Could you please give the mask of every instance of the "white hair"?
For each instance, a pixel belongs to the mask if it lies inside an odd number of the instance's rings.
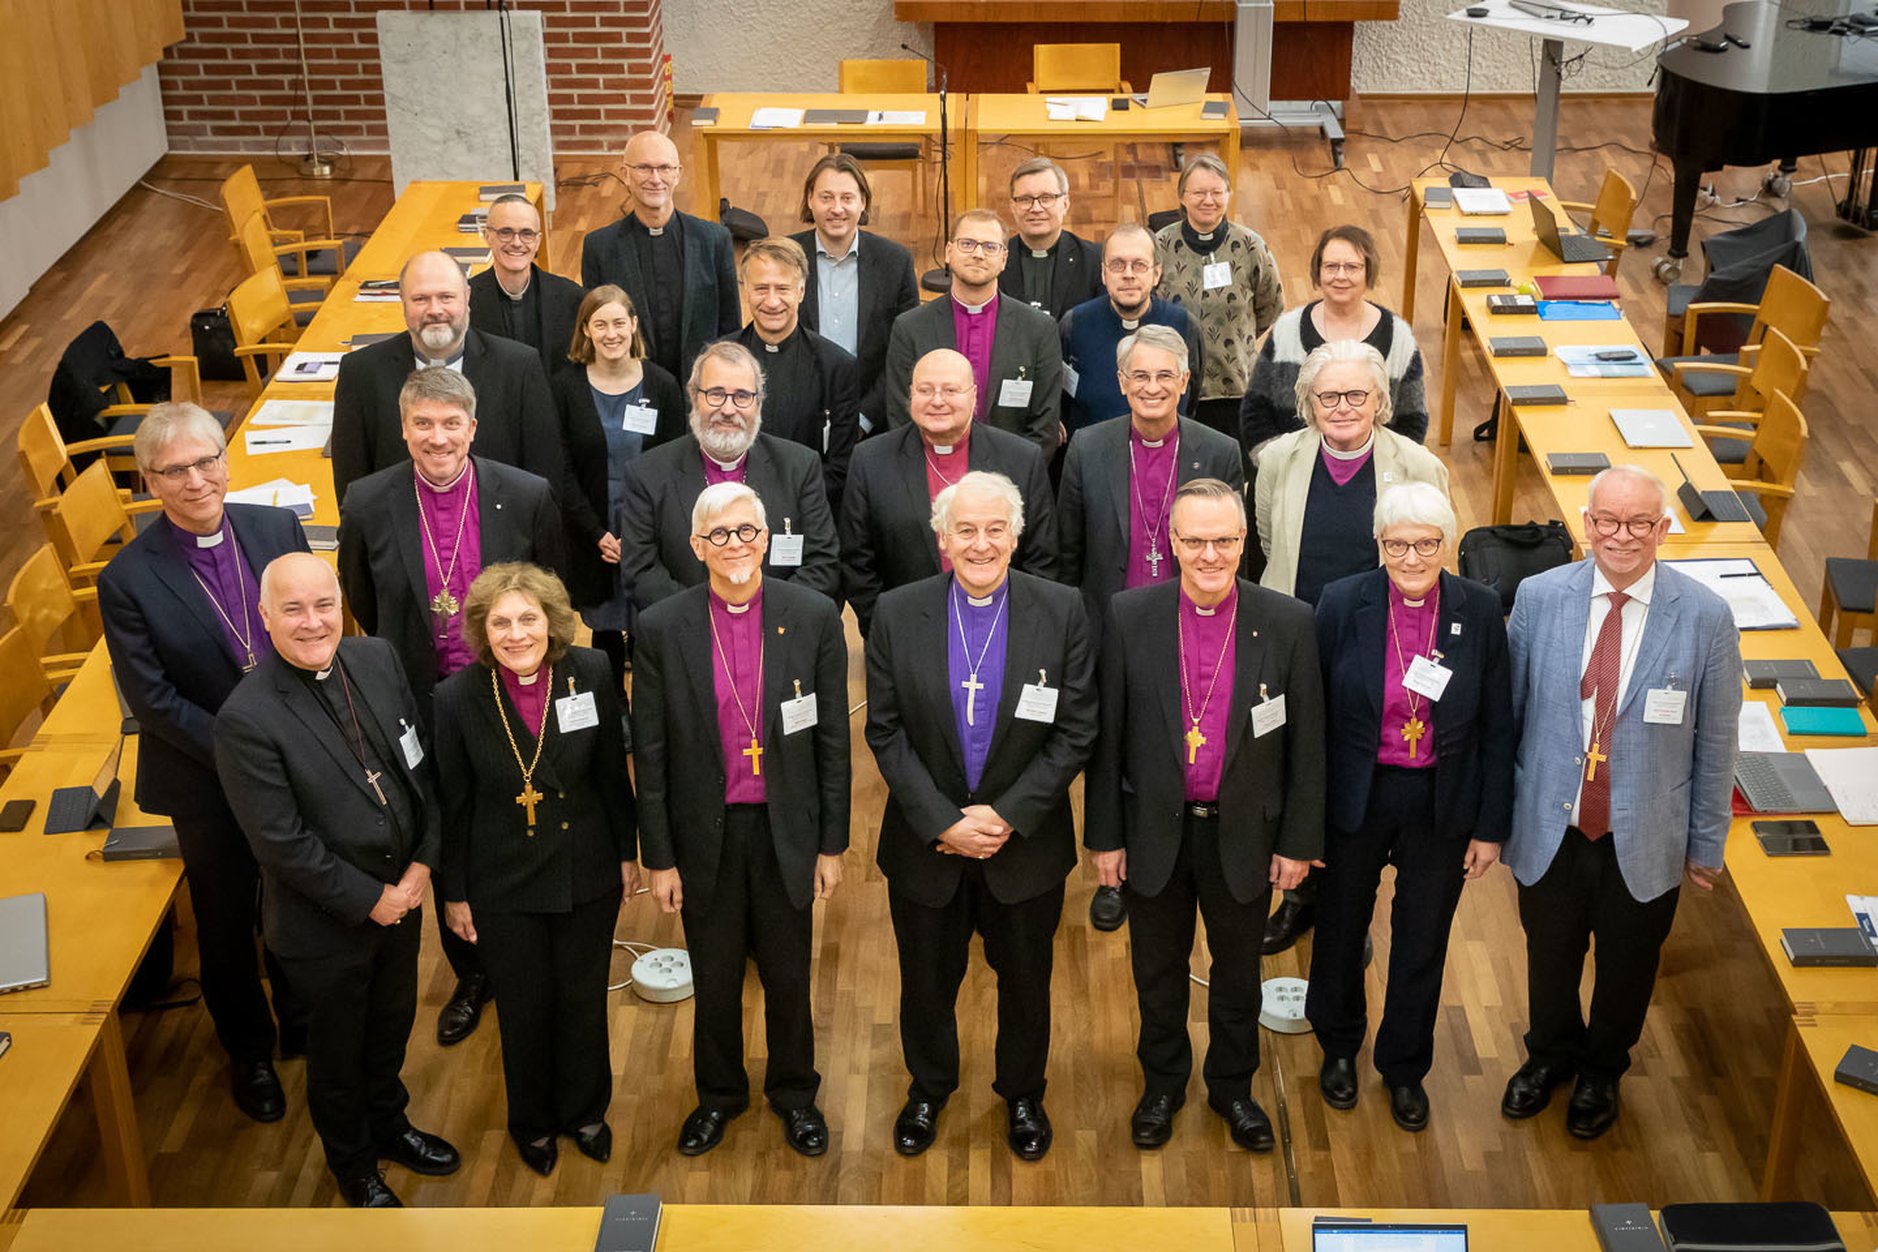
[[[747,500],[752,504],[757,526],[768,529],[766,511],[758,493],[742,482],[726,481],[707,486],[700,494],[694,504],[691,517],[691,530],[694,535],[704,534],[710,523],[738,502]]]
[[[1657,475],[1645,467],[1634,464],[1616,464],[1603,469],[1593,476],[1588,485],[1585,508],[1588,513],[1596,497],[1600,485],[1608,479],[1615,477],[1626,477],[1646,483],[1654,487],[1659,497],[1658,512],[1668,511],[1671,494],[1667,484]]]
[[[1132,358],[1137,348],[1146,347],[1159,349],[1175,357],[1178,370],[1184,373],[1189,371],[1190,363],[1188,346],[1185,339],[1169,326],[1150,324],[1120,339],[1117,348],[1117,372],[1125,373],[1131,368]]]
[[[178,401],[160,403],[153,406],[138,424],[132,447],[134,459],[140,471],[148,473],[154,468],[157,457],[167,445],[180,438],[193,437],[212,443],[218,451],[226,449],[226,435],[220,423],[213,415],[194,403]]]
[[[1372,393],[1377,397],[1376,426],[1386,425],[1393,414],[1392,396],[1386,360],[1377,349],[1365,342],[1353,340],[1334,340],[1323,343],[1306,355],[1300,367],[1294,397],[1297,412],[1312,429],[1316,428],[1317,411],[1312,399],[1318,375],[1326,365],[1357,362],[1368,366],[1373,377]]]
[[[994,496],[1006,505],[1008,521],[1013,540],[1021,537],[1025,519],[1024,504],[1021,493],[1012,480],[1004,475],[987,471],[971,471],[940,491],[932,501],[931,526],[937,536],[950,530],[954,503],[961,494],[976,496]]]
[[[1450,547],[1456,543],[1457,519],[1446,493],[1431,483],[1412,481],[1390,486],[1380,494],[1374,509],[1373,534],[1380,541],[1388,530],[1399,525],[1429,526],[1440,530],[1444,543]]]

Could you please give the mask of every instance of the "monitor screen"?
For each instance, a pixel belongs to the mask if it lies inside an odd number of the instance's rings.
[[[1365,1222],[1319,1222],[1313,1226],[1313,1252],[1468,1252],[1467,1227],[1463,1224],[1408,1224]]]

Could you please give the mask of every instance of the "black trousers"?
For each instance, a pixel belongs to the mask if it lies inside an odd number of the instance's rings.
[[[793,907],[782,882],[766,810],[756,806],[729,806],[726,815],[717,880],[708,906],[701,906],[687,893],[681,911],[694,979],[694,1076],[701,1107],[740,1110],[749,1101],[749,1082],[743,1061],[742,1007],[746,965],[753,958],[764,994],[766,1042],[769,1056],[764,1085],[766,1099],[778,1110],[812,1106],[821,1080],[814,1064],[814,1032],[811,1005],[812,906]]]
[[[1568,829],[1555,859],[1538,882],[1518,889],[1519,914],[1527,937],[1529,1028],[1525,1041],[1530,1059],[1547,1064],[1571,1066],[1588,1077],[1615,1080],[1630,1067],[1630,1050],[1641,1036],[1663,945],[1671,929],[1681,887],[1645,903],[1632,897],[1619,870],[1612,836],[1592,842],[1575,827]],[[1579,990],[1588,946],[1595,937],[1594,980],[1588,1020],[1582,1011]]]
[[[400,1074],[416,1012],[417,962],[422,923],[421,911],[412,911],[397,925],[384,928],[368,921],[358,931],[355,944],[340,952],[316,959],[282,958],[291,979],[309,1007],[306,1097],[313,1122],[321,1138],[330,1170],[340,1178],[357,1176],[377,1167],[377,1146],[397,1136],[410,1126],[405,1112],[409,1097]]]
[[[435,912],[441,948],[454,974],[459,982],[469,977],[487,974],[483,957],[478,946],[461,939],[444,924],[443,911],[440,906]]]
[[[224,808],[216,814],[172,817],[187,875],[195,918],[202,996],[222,1046],[232,1060],[242,1063],[271,1060],[276,1042],[275,1014],[285,1027],[303,1026],[306,1014],[278,960],[269,952],[263,952],[274,1004],[272,1014],[261,981],[261,967],[255,956],[259,921],[260,873],[251,849],[233,813]]]
[[[959,1048],[955,1004],[969,961],[972,934],[982,936],[986,961],[997,977],[997,1035],[993,1091],[1006,1100],[1041,1099],[1045,1090],[1051,1019],[1050,995],[1054,936],[1060,920],[1065,891],[1062,882],[1033,898],[1009,904],[998,901],[985,883],[983,862],[966,860],[957,892],[947,904],[936,908],[918,903],[889,886],[890,916],[895,935],[901,983],[899,1032],[910,1077],[909,1097],[943,1105],[959,1084]]]
[[[1270,898],[1269,885],[1250,902],[1240,903],[1227,888],[1218,853],[1220,819],[1188,816],[1170,880],[1156,896],[1145,896],[1124,883],[1129,915],[1131,959],[1141,1021],[1137,1051],[1147,1093],[1183,1097],[1192,1068],[1192,1049],[1187,1023],[1190,990],[1189,975],[1197,915],[1204,919],[1211,956],[1208,997],[1209,1044],[1202,1068],[1209,1099],[1219,1104],[1250,1097],[1251,1080],[1259,1065],[1260,949]]]
[[[496,994],[510,1134],[529,1142],[559,1132],[570,1132],[602,1121],[611,1098],[612,1076],[608,1046],[608,982],[613,938],[622,896],[617,884],[609,894],[564,913],[519,913],[472,907],[481,951]]]
[[[1391,1087],[1419,1082],[1432,1067],[1435,1028],[1451,925],[1464,883],[1465,840],[1436,830],[1434,814],[1435,771],[1378,766],[1373,770],[1367,810],[1358,830],[1330,832],[1323,868],[1311,874],[1318,883],[1318,917],[1311,961],[1306,1013],[1326,1058],[1355,1058],[1368,1027],[1363,952],[1384,864],[1393,863],[1397,871],[1391,915],[1391,942],[1383,1016],[1375,1039],[1373,1064]]]

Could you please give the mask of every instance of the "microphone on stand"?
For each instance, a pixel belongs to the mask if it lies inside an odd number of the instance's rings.
[[[937,90],[940,121],[941,174],[937,229],[935,239],[942,244],[947,238],[951,216],[949,176],[949,141],[948,76],[946,68],[928,53],[903,42],[899,47],[933,66],[938,76]],[[951,289],[950,269],[942,264],[921,274],[920,285],[927,292],[944,293]]]

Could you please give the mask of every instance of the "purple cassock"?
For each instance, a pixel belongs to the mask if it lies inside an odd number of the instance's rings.
[[[953,485],[969,470],[969,428],[967,435],[956,444],[947,446],[933,445],[922,442],[926,467],[926,477],[930,503],[945,487]],[[941,550],[940,561],[942,571],[951,572],[952,564]]]
[[[259,582],[225,516],[216,532],[200,537],[170,524],[172,540],[197,578],[209,602],[210,611],[219,624],[231,656],[243,670],[250,670],[271,648],[271,641],[262,627],[259,610]]]
[[[431,604],[445,590],[459,608],[452,614],[431,611],[439,679],[466,667],[475,659],[460,635],[461,607],[467,602],[468,588],[482,569],[477,481],[473,463],[467,463],[458,480],[444,488],[436,487],[420,474],[414,474],[421,517],[420,527],[428,536],[420,535],[425,567],[426,589]]]
[[[712,592],[707,595],[713,635],[713,676],[716,711],[726,778],[725,803],[756,805],[767,802],[761,755],[751,755],[752,741],[761,739],[763,728],[763,645],[762,594],[760,589],[746,605],[731,606]]]
[[[952,303],[957,349],[971,364],[976,387],[975,420],[982,420],[991,402],[990,389],[990,362],[997,321],[998,297],[995,292],[984,305],[975,308],[965,305],[953,298]]]
[[[1178,573],[1171,549],[1170,522],[1172,500],[1177,486],[1178,426],[1165,439],[1151,442],[1142,439],[1138,431],[1131,429],[1129,438],[1131,455],[1129,548],[1124,587],[1130,589],[1172,579]]]
[[[1338,456],[1333,453],[1328,443],[1322,445],[1320,456],[1331,479],[1338,486],[1347,485],[1373,457],[1374,446],[1373,435],[1371,441],[1359,454],[1352,456]]]
[[[540,737],[550,693],[548,689],[549,669],[545,664],[528,678],[523,678],[498,664],[497,669],[504,689],[510,702],[532,736]]]
[[[727,482],[744,483],[747,467],[747,453],[728,468],[700,450],[706,486]]]
[[[980,601],[967,595],[955,580],[950,586],[948,600],[948,682],[968,788],[975,791],[982,777],[992,741],[1001,694],[1009,634],[1008,609],[1009,577],[989,596]]]
[[[1435,757],[1433,728],[1434,702],[1408,691],[1403,685],[1404,675],[1416,656],[1432,649],[1439,611],[1438,584],[1419,604],[1410,604],[1391,581],[1388,590],[1388,611],[1394,637],[1384,637],[1384,678],[1381,732],[1377,758],[1378,764],[1410,768],[1433,766]],[[1413,717],[1424,725],[1411,754],[1411,745],[1402,732]]]
[[[1217,801],[1230,720],[1234,709],[1237,585],[1225,599],[1211,610],[1198,607],[1182,590],[1179,599],[1179,650],[1184,689],[1179,757],[1185,769],[1185,798],[1190,802],[1209,803]],[[1193,748],[1189,763],[1190,735],[1196,713],[1203,741]]]

